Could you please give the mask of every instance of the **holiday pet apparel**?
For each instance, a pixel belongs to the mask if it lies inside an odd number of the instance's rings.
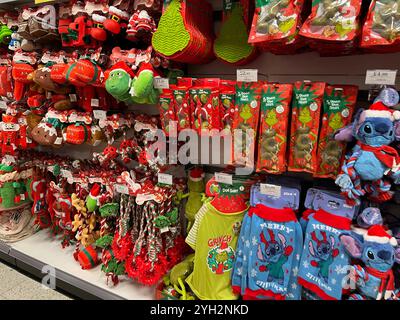
[[[193,292],[202,300],[232,300],[237,299],[237,295],[233,291],[231,285],[231,273],[235,259],[235,252],[241,225],[245,211],[230,213],[223,213],[219,211],[210,203],[205,203],[196,215],[195,222],[185,241],[195,250],[194,267],[193,273],[186,280]]]

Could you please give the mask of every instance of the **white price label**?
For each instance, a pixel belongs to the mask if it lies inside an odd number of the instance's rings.
[[[237,81],[242,82],[257,82],[258,80],[258,69],[237,69]]]
[[[156,77],[155,79],[154,77],[154,82],[153,82],[155,90],[156,89],[169,89],[169,79],[167,78]]]
[[[93,115],[95,119],[103,120],[107,118],[106,111],[102,110],[93,110]]]
[[[129,190],[127,186],[125,185],[119,184],[115,184],[114,186],[114,190],[118,193],[125,194],[129,194]]]
[[[98,107],[99,105],[99,99],[91,99],[91,106],[94,107]]]
[[[61,168],[60,172],[63,177],[69,179],[73,179],[72,172],[68,170],[62,169]]]
[[[279,186],[271,184],[260,184],[260,190],[261,194],[262,194],[275,197],[280,197],[281,195],[281,186]]]
[[[169,174],[162,173],[158,173],[158,183],[162,184],[171,185],[173,184],[173,176]]]
[[[165,233],[171,230],[169,228],[168,226],[166,227],[165,227],[161,229],[160,228],[160,233]]]
[[[216,182],[221,183],[228,184],[232,185],[233,183],[233,179],[231,174],[221,173],[215,173],[215,178]]]
[[[77,102],[77,95],[75,94],[69,94],[70,101],[73,102]]]
[[[369,85],[395,85],[396,82],[397,70],[385,70],[377,69],[375,70],[367,70],[366,76],[365,83]]]

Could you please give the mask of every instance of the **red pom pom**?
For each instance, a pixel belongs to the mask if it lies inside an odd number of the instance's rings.
[[[133,248],[133,244],[129,233],[128,233],[123,237],[121,239],[118,232],[116,232],[112,243],[112,250],[116,259],[120,261],[124,261],[128,256]]]

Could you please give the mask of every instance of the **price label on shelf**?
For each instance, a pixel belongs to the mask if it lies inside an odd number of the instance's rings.
[[[162,173],[158,173],[158,183],[162,184],[171,185],[173,184],[173,176],[169,174]]]
[[[95,119],[103,120],[106,119],[107,115],[106,116],[106,111],[102,110],[93,110],[93,115]]]
[[[262,194],[275,197],[280,197],[281,195],[281,186],[279,186],[271,184],[260,184],[260,190],[261,194]]]
[[[372,85],[395,85],[396,82],[397,70],[390,70],[376,69],[374,70],[367,70],[365,82],[365,84]]]
[[[169,79],[167,78],[156,77],[155,79],[154,77],[154,82],[153,82],[155,90],[156,89],[168,89],[169,87]]]
[[[258,69],[237,69],[237,81],[242,82],[257,82],[258,80]]]
[[[221,183],[228,184],[232,185],[233,183],[232,175],[231,174],[221,173],[215,173],[215,178],[216,182]]]

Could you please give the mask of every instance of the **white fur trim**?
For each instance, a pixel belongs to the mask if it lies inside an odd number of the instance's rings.
[[[366,110],[365,113],[366,117],[377,117],[384,118],[393,119],[393,116],[391,112],[390,111],[378,110]]]
[[[194,182],[198,182],[203,180],[204,176],[203,174],[201,177],[197,178],[189,177],[190,180]]]
[[[353,226],[351,226],[351,230],[355,233],[359,235],[363,235],[364,236],[367,232],[367,230]]]
[[[103,23],[106,19],[106,17],[98,14],[93,14],[92,16],[92,20],[97,23]]]
[[[129,18],[129,14],[125,11],[119,9],[113,6],[110,6],[109,9],[109,13],[113,15],[115,15],[121,18],[125,18],[127,21]]]
[[[397,110],[393,112],[393,116],[395,120],[400,120],[400,111]]]
[[[387,237],[371,236],[367,234],[364,235],[364,240],[366,241],[373,242],[377,243],[382,244],[390,243],[392,246],[396,246],[398,245],[397,240],[393,237]]]

